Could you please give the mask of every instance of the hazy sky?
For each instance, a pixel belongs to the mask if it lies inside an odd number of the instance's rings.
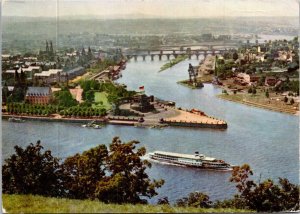
[[[62,16],[102,16],[106,17],[117,16],[124,16],[132,14],[142,16],[140,15],[171,18],[176,17],[180,18],[201,17],[228,16],[299,16],[299,0],[2,0],[3,16],[34,16],[53,17],[57,15]]]

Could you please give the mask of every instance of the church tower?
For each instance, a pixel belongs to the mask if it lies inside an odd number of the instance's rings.
[[[47,39],[46,42],[46,53],[49,53],[49,47]]]
[[[54,53],[52,41],[50,41],[50,54],[53,54]]]

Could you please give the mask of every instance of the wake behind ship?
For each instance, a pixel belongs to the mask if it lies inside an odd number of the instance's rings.
[[[221,160],[211,157],[207,157],[202,154],[198,154],[200,153],[196,151],[194,155],[190,154],[184,154],[168,152],[160,151],[156,151],[154,152],[149,154],[150,159],[152,159],[161,162],[170,163],[183,166],[190,167],[207,169],[224,170],[232,170],[233,166]]]

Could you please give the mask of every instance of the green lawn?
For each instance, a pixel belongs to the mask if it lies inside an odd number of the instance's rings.
[[[98,107],[105,108],[107,110],[111,108],[111,104],[108,101],[107,97],[107,93],[105,92],[95,92],[94,98],[96,103],[95,106],[92,107]],[[102,101],[102,105],[101,103]]]
[[[106,204],[98,201],[84,200],[77,200],[65,199],[51,198],[39,196],[27,195],[11,195],[3,194],[3,206],[8,213],[183,213],[220,212],[236,212],[238,213],[243,212],[247,212],[246,210],[226,209],[211,209],[193,208],[173,207],[166,205],[138,205],[126,204],[122,205],[114,204]]]

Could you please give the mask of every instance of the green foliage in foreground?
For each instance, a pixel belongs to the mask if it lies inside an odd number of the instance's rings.
[[[299,187],[291,183],[286,179],[280,178],[278,184],[269,179],[259,183],[256,183],[250,179],[253,173],[249,165],[245,164],[234,168],[230,180],[230,181],[234,182],[239,193],[232,198],[221,201],[216,201],[214,202],[210,201],[209,196],[204,193],[198,192],[191,193],[186,197],[177,200],[175,205],[182,207],[214,208],[228,208],[237,209],[254,210],[260,212],[274,212],[295,210],[299,210]],[[159,200],[159,204],[163,204],[168,203],[168,199]]]
[[[245,164],[243,166],[239,166],[234,168],[230,181],[235,183],[239,194],[235,196],[236,197],[230,201],[235,202],[239,202],[234,204],[245,209],[255,210],[259,212],[275,212],[291,210],[299,210],[299,186],[296,185],[289,182],[289,180],[285,178],[280,178],[277,185],[273,180],[269,179],[263,181],[259,183],[256,183],[252,180],[250,178],[253,173],[249,165]]]
[[[2,187],[4,193],[15,194],[34,194],[52,196],[56,196],[60,194],[61,185],[60,178],[60,174],[58,169],[59,165],[59,159],[52,156],[51,151],[46,151],[43,153],[41,153],[42,148],[40,141],[38,141],[35,146],[31,143],[26,149],[16,146],[15,149],[15,154],[11,155],[11,157],[5,160],[5,163],[2,168],[2,178],[3,182]]]
[[[67,158],[61,163],[58,159],[52,156],[50,151],[43,152],[43,148],[38,140],[36,145],[31,144],[24,149],[16,145],[15,152],[10,158],[6,159],[2,168],[3,182],[3,193],[8,194],[30,194],[73,199],[86,199],[93,200],[97,202],[125,204],[147,204],[146,198],[151,198],[157,194],[156,189],[160,187],[164,184],[164,180],[151,180],[145,171],[152,165],[146,160],[140,158],[145,155],[146,151],[144,147],[136,149],[137,141],[131,141],[124,143],[116,136],[109,146],[109,150],[104,144],[90,149],[80,154],[76,154]],[[190,193],[188,196],[177,200],[174,206],[177,208],[171,208],[167,197],[158,200],[158,204],[166,206],[171,210],[165,212],[182,212],[181,207],[195,208],[197,212],[201,212],[202,208],[206,209],[211,208],[217,209],[228,208],[234,210],[238,209],[251,210],[255,210],[259,212],[274,212],[294,210],[299,210],[299,186],[291,183],[286,178],[279,178],[278,184],[269,179],[257,183],[251,180],[252,171],[249,165],[245,164],[242,166],[234,167],[230,181],[235,183],[238,193],[234,198],[221,201],[212,202],[207,194],[199,192]],[[137,212],[134,210],[128,210],[128,212]],[[162,212],[163,210],[152,211],[155,212]]]
[[[56,198],[28,195],[13,195],[3,194],[3,205],[7,212],[12,213],[21,213],[19,212],[28,213],[203,213],[219,213],[223,212],[230,213],[234,212],[238,213],[245,212],[250,212],[246,210],[230,209],[226,208],[212,209],[197,208],[191,207],[174,207],[167,205],[147,205],[135,204],[137,205],[127,204],[120,205],[118,204],[106,204],[102,202],[97,201],[85,200],[79,200],[60,198],[61,199]]]
[[[164,182],[163,180],[151,180],[145,171],[152,166],[147,160],[140,159],[147,153],[145,147],[135,148],[139,141],[122,142],[118,137],[114,137],[108,149],[104,144],[90,149],[80,154],[68,157],[61,163],[58,158],[52,156],[50,150],[44,152],[39,140],[36,145],[31,144],[24,149],[15,145],[15,154],[6,159],[2,168],[3,181],[2,185],[3,193],[14,194],[32,194],[56,197],[63,197],[75,199],[90,199],[99,200],[109,203],[147,203],[146,198],[151,198],[157,194],[156,189],[162,186]]]

